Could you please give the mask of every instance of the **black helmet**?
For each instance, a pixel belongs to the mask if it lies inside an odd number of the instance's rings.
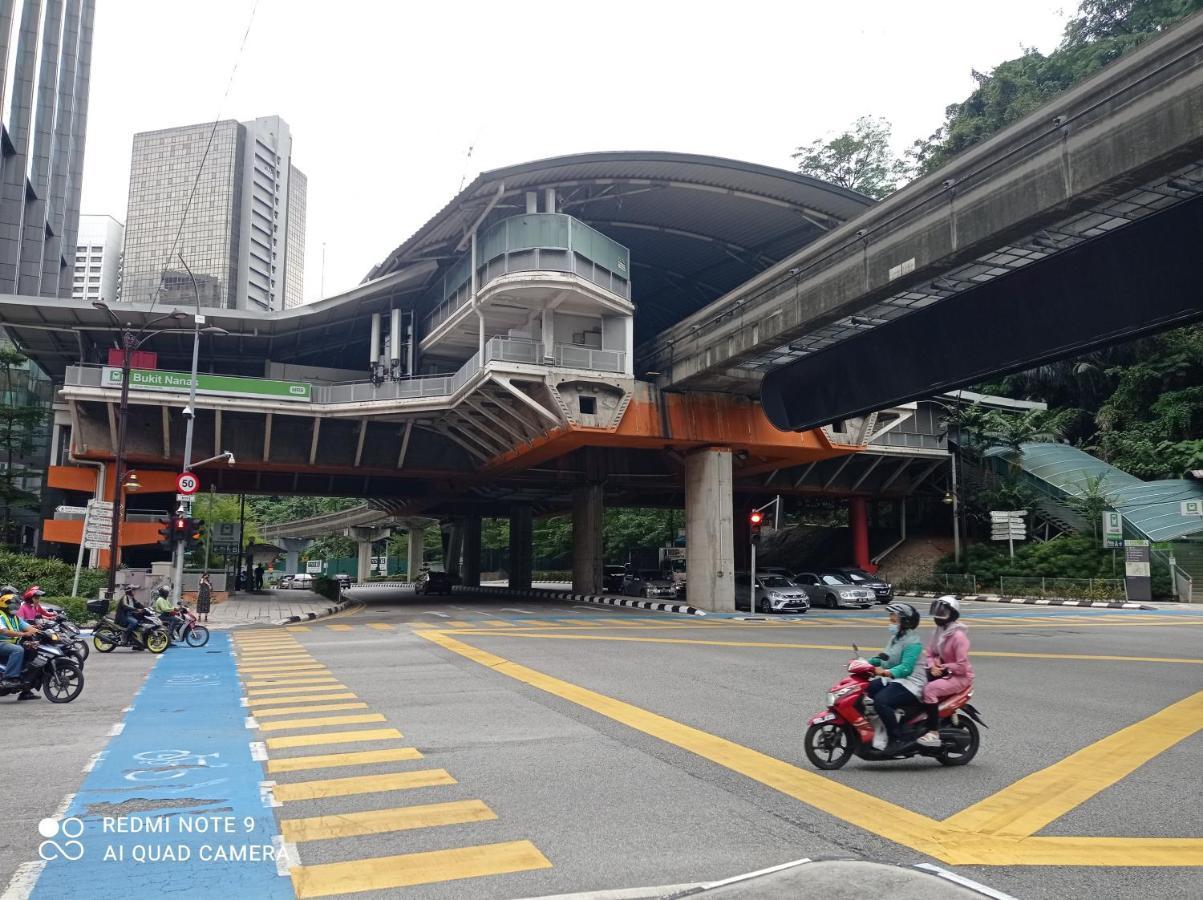
[[[170,593],[168,587],[164,585],[158,588],[157,592],[160,597],[168,597]]]
[[[14,586],[6,584],[7,585],[0,586],[0,595],[12,594],[15,595],[20,595],[21,592]]]
[[[918,628],[920,621],[920,616],[918,612],[911,604],[903,602],[893,602],[886,606],[887,611],[894,613],[899,617],[899,627],[901,631],[912,630]]]
[[[959,619],[960,614],[959,600],[954,595],[945,595],[934,600],[930,607],[929,612],[938,625]]]

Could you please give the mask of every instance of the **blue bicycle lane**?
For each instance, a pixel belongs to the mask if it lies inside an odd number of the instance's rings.
[[[195,898],[237,897],[294,898],[290,880],[277,872],[273,839],[278,833],[273,812],[261,799],[262,764],[253,758],[228,634],[214,633],[208,645],[200,649],[173,647],[157,660],[117,734],[86,778],[55,829],[52,819],[42,822],[40,856],[48,861],[30,896],[32,900],[56,900],[65,896],[129,900],[164,896]],[[87,688],[104,689],[98,677]],[[98,671],[104,663],[98,659],[89,668]]]

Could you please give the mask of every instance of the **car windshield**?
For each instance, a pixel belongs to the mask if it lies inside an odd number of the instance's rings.
[[[639,577],[646,581],[657,580],[665,580],[665,577],[659,571],[641,571]]]
[[[822,578],[823,583],[827,585],[847,585],[849,582],[838,576],[831,574],[824,574]]]
[[[844,572],[844,577],[853,583],[864,583],[873,580],[865,574],[857,571]]]
[[[762,585],[767,588],[774,588],[789,587],[793,585],[785,578],[779,575],[767,575],[759,579]]]

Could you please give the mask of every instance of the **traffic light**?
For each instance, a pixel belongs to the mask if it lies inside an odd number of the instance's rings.
[[[167,518],[159,519],[159,528],[158,532],[160,540],[159,547],[164,550],[171,551],[174,549],[173,524],[173,519]]]
[[[173,517],[171,526],[172,534],[171,540],[175,543],[181,543],[186,541],[191,532],[191,521],[186,517],[182,515],[177,515]]]
[[[203,520],[193,518],[188,520],[190,527],[188,531],[185,548],[188,550],[195,550],[203,548],[205,539],[204,524]]]
[[[759,510],[752,510],[749,516],[751,543],[759,543],[761,535],[761,527],[763,520],[763,513]]]

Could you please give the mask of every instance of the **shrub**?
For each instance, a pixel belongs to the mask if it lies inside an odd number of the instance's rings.
[[[48,596],[70,596],[74,577],[74,566],[57,559],[43,558],[0,550],[0,582],[14,585],[21,589],[37,583]],[[85,597],[96,597],[107,583],[107,572],[95,569],[82,569],[78,593]]]
[[[99,618],[86,609],[87,600],[82,597],[60,596],[48,596],[41,599],[44,606],[54,606],[62,608],[72,622],[78,625],[85,625]]]
[[[326,598],[333,601],[338,601],[340,597],[340,589],[338,581],[332,578],[325,576],[317,576],[313,579],[311,588],[313,591]]]

